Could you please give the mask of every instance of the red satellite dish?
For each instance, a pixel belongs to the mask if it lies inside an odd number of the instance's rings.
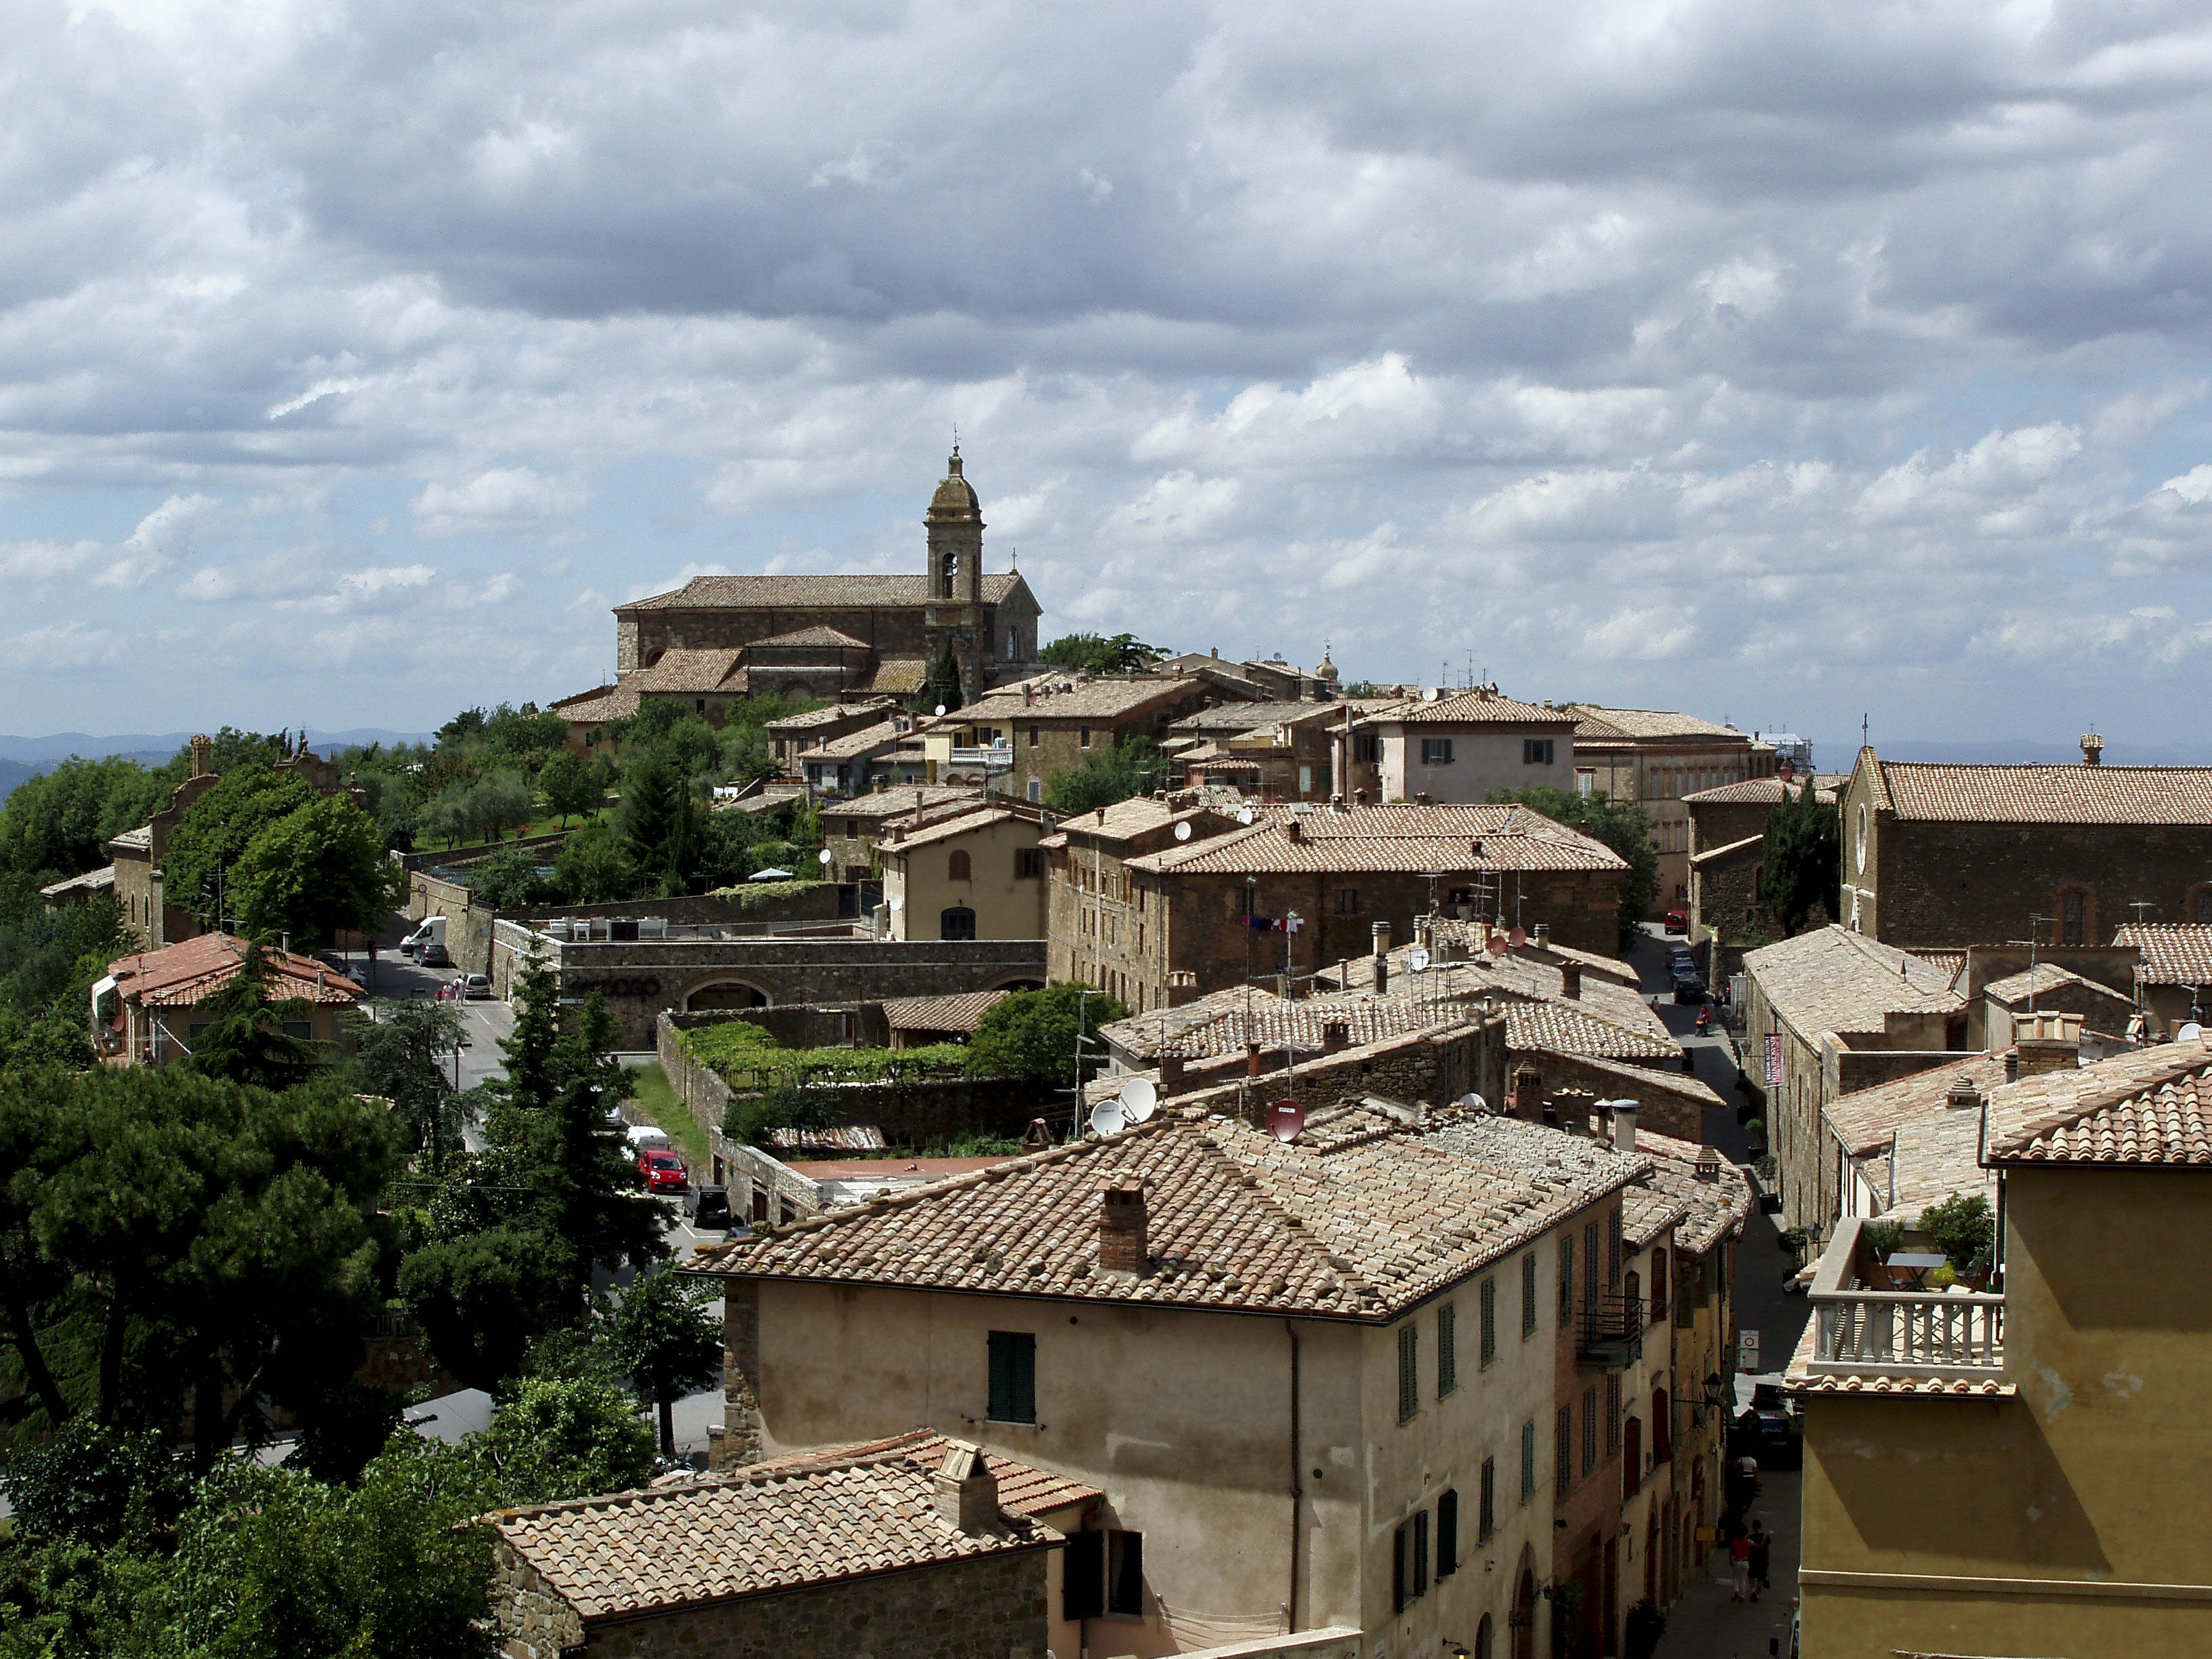
[[[1524,928],[1517,926],[1510,930],[1508,937],[1512,947],[1517,949],[1524,945],[1527,942],[1528,935]]]
[[[1287,1144],[1295,1140],[1304,1127],[1305,1115],[1303,1105],[1293,1098],[1272,1102],[1267,1109],[1267,1127],[1278,1140]]]
[[[1508,937],[1502,933],[1493,932],[1489,934],[1487,941],[1487,949],[1491,954],[1503,954],[1509,949]]]

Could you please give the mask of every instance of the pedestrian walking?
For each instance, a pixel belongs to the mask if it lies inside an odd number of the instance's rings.
[[[1770,1587],[1768,1580],[1771,1569],[1771,1537],[1759,1520],[1754,1520],[1748,1537],[1747,1569],[1750,1588],[1749,1600],[1758,1601],[1762,1592]]]
[[[1738,1535],[1730,1541],[1730,1554],[1733,1576],[1732,1602],[1743,1602],[1753,1599],[1750,1591],[1750,1560],[1752,1547],[1748,1535]]]

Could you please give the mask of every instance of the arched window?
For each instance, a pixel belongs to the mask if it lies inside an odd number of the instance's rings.
[[[1624,1275],[1622,1295],[1622,1306],[1625,1329],[1632,1334],[1640,1329],[1646,1320],[1642,1303],[1640,1274],[1632,1270]]]
[[[1480,1620],[1477,1629],[1474,1652],[1475,1659],[1493,1659],[1493,1626],[1491,1616],[1486,1613]]]
[[[1650,1312],[1650,1322],[1655,1324],[1664,1322],[1668,1316],[1668,1265],[1667,1252],[1655,1249],[1651,1255],[1652,1285]]]
[[[970,854],[963,849],[955,849],[950,854],[948,860],[948,880],[955,882],[969,882],[972,878]]]
[[[940,939],[945,941],[973,941],[976,937],[976,916],[973,909],[964,906],[957,906],[945,908],[940,915]]]
[[[1012,661],[1018,659],[1018,635],[1017,628],[1010,625],[1007,629],[1006,644],[1006,659]]]

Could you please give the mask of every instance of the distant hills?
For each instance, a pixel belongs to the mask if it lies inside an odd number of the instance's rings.
[[[90,758],[118,757],[155,766],[167,762],[191,739],[191,732],[161,734],[133,733],[99,737],[79,732],[64,732],[40,738],[0,734],[0,800],[23,781],[50,770],[54,764],[72,756]],[[372,728],[331,731],[308,729],[309,745],[320,754],[360,744],[428,741],[435,735],[431,732],[405,732]]]

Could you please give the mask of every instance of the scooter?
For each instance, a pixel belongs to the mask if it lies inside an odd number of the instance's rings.
[[[1696,1024],[1697,1034],[1701,1036],[1709,1034],[1711,1018],[1710,1007],[1700,1006]]]

